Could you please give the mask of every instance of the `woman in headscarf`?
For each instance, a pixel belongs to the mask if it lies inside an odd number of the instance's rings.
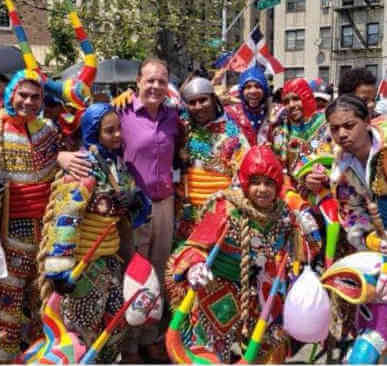
[[[115,224],[123,218],[127,218],[135,199],[135,184],[120,156],[121,138],[120,120],[110,104],[96,103],[87,108],[82,118],[82,145],[92,166],[90,175],[86,178],[76,179],[64,171],[59,173],[53,186],[45,219],[45,224],[38,257],[41,296],[44,307],[53,289],[64,296],[61,301],[61,312],[65,326],[78,334],[88,348],[105,327],[107,322],[123,304],[121,261],[117,254],[120,243],[119,235]],[[75,285],[71,280],[71,271],[94,243],[112,223],[112,230],[103,240],[93,256],[90,264]],[[99,360],[108,363],[114,362],[118,353],[120,342],[126,332],[126,323],[122,322],[99,356]]]
[[[271,131],[268,119],[268,99],[270,96],[270,89],[262,68],[257,65],[248,69],[241,74],[239,80],[239,96],[242,103],[226,105],[225,109],[226,113],[236,122],[251,146],[265,144],[271,141],[270,133]]]

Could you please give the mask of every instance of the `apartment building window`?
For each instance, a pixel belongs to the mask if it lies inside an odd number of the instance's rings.
[[[354,0],[342,0],[342,6],[350,6],[354,5]]]
[[[379,42],[379,23],[371,23],[367,24],[367,45],[371,46],[373,45],[377,45]]]
[[[298,50],[302,50],[304,49],[305,31],[303,30],[292,30],[290,31],[286,31],[286,49],[287,51]]]
[[[340,76],[339,78],[341,79],[345,73],[351,70],[352,68],[352,66],[346,65],[342,65],[340,68]]]
[[[377,79],[378,77],[378,65],[376,64],[368,64],[370,65],[366,65],[366,69],[373,73],[373,74]]]
[[[341,31],[341,47],[345,48],[352,47],[353,45],[353,29],[351,25],[343,25]]]
[[[8,12],[5,6],[6,5],[0,4],[0,28],[10,28],[10,20],[8,14]]]
[[[320,28],[320,40],[321,38],[320,48],[325,49],[330,49],[331,45],[331,28],[329,27],[324,27]]]
[[[285,76],[285,81],[290,80],[296,78],[304,77],[304,68],[286,68],[285,71],[284,78]]]
[[[319,67],[319,74],[318,72],[319,78],[320,78],[327,84],[329,84],[329,67],[325,67]]]
[[[305,0],[287,0],[287,12],[301,12],[305,11]]]
[[[326,9],[324,8],[329,8],[330,4],[330,0],[321,0],[321,8]]]

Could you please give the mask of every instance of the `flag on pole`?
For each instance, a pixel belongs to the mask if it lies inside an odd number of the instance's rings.
[[[285,71],[282,65],[270,52],[266,44],[263,36],[258,26],[256,26],[250,34],[248,38],[236,52],[232,58],[229,61],[225,67],[229,70],[232,70],[237,72],[241,72],[257,63],[257,62],[264,66],[267,70],[273,74]]]

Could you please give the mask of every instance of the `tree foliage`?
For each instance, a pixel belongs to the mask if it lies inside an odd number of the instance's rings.
[[[52,41],[49,51],[46,55],[45,64],[50,65],[51,61],[55,61],[57,71],[65,69],[75,63],[79,55],[78,50],[74,42],[75,36],[70,25],[65,21],[64,16],[66,9],[62,1],[54,0],[53,5],[49,19],[48,26]]]
[[[176,74],[182,76],[196,66],[201,65],[208,67],[219,53],[222,46],[214,47],[210,41],[221,38],[223,1],[227,1],[230,19],[244,6],[245,0],[96,0],[83,0],[81,6],[78,10],[79,15],[100,58],[109,58],[113,56],[124,58],[141,60],[150,55],[154,55],[167,60]],[[55,0],[53,9],[50,15],[50,30],[53,41],[51,52],[51,58],[56,60],[59,66],[64,68],[76,58],[73,33],[67,24],[64,15],[64,9],[59,0]],[[234,46],[229,43],[228,48]]]

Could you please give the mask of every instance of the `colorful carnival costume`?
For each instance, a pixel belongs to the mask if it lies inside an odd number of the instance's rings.
[[[217,118],[202,125],[197,124],[187,115],[183,114],[182,123],[184,131],[181,144],[182,150],[186,157],[182,180],[177,189],[178,199],[176,216],[177,224],[176,237],[177,241],[185,240],[192,231],[192,227],[197,216],[197,211],[210,195],[220,190],[226,189],[232,183],[232,177],[237,171],[244,153],[248,148],[248,143],[236,123],[225,114],[218,100],[214,99],[217,104]],[[211,95],[215,97],[213,87],[207,79],[201,78],[196,78],[187,84],[182,93],[183,98],[187,100],[198,95]]]
[[[254,66],[241,74],[239,80],[239,97],[242,103],[226,105],[225,109],[226,113],[236,122],[241,131],[245,136],[251,146],[255,146],[257,144],[271,143],[271,126],[268,120],[268,106],[267,101],[270,94],[269,87],[263,71],[260,67]],[[261,89],[263,93],[262,99],[259,106],[254,110],[249,107],[243,94],[244,89],[247,83],[252,81],[255,82]]]
[[[200,349],[204,349],[214,354],[221,362],[228,363],[235,361],[235,354],[242,343],[248,339],[269,294],[272,282],[278,271],[278,267],[284,255],[293,251],[293,217],[282,200],[274,198],[273,207],[265,211],[257,208],[247,197],[250,179],[255,176],[266,176],[275,181],[277,192],[281,189],[283,180],[282,167],[270,149],[262,147],[254,147],[246,155],[242,163],[239,174],[242,189],[236,188],[216,193],[206,204],[202,220],[198,223],[184,245],[176,250],[169,260],[166,275],[167,290],[171,305],[176,308],[184,296],[189,286],[190,271],[199,264],[204,262],[212,248],[219,240],[220,236],[224,235],[219,251],[211,268],[214,278],[207,286],[198,288],[195,303],[187,321],[180,330],[184,344],[194,353]],[[282,363],[287,355],[287,338],[281,327],[281,316],[286,285],[283,281],[280,293],[275,296],[271,311],[268,329],[264,337],[258,362]],[[222,234],[224,226],[227,232]]]
[[[337,147],[335,163],[331,175],[331,184],[333,192],[340,205],[339,210],[340,223],[346,232],[350,244],[358,250],[363,250],[367,249],[365,239],[370,232],[374,230],[374,226],[367,208],[366,196],[369,194],[376,198],[382,218],[386,226],[387,220],[385,198],[387,194],[387,182],[384,170],[385,158],[387,143],[387,124],[386,120],[380,120],[371,124],[370,133],[372,136],[372,145],[367,164],[368,168],[364,170],[353,155]]]
[[[56,173],[56,161],[60,137],[60,130],[51,121],[37,117],[33,119],[17,115],[12,104],[14,94],[22,82],[29,81],[37,85],[41,85],[41,78],[35,71],[24,70],[17,73],[7,86],[4,99],[5,103],[5,110],[0,116],[0,153],[1,175],[2,183],[6,186],[2,199],[2,235],[1,239],[6,255],[8,270],[8,277],[0,281],[0,360],[10,361],[19,353],[22,329],[23,309],[25,301],[35,303],[27,306],[32,318],[36,318],[36,327],[31,328],[31,338],[37,337],[41,333],[37,315],[39,310],[37,291],[30,293],[30,286],[37,276],[36,265],[36,256],[41,235],[42,218],[50,195],[50,185]]]
[[[316,113],[316,103],[312,91],[305,80],[298,78],[286,82],[283,89],[283,98],[289,94],[294,94],[301,100],[303,117],[297,121],[291,121],[287,109],[281,112],[272,133],[273,143],[273,149],[279,157],[284,167],[284,171],[286,175],[286,183],[285,188],[282,192],[284,199],[292,210],[297,214],[301,213],[303,217],[300,224],[304,226],[304,230],[314,233],[317,240],[320,237],[319,226],[316,221],[316,212],[312,214],[311,205],[308,199],[313,198],[313,205],[318,205],[326,199],[331,199],[329,189],[324,189],[319,197],[310,194],[303,181],[304,176],[300,178],[300,173],[305,165],[320,156],[329,154],[331,150],[331,140],[327,123],[326,124],[325,115],[321,113]],[[319,168],[323,171],[327,171],[323,164],[319,164]],[[336,238],[336,230],[333,236]],[[328,217],[333,216],[329,213]]]
[[[40,246],[39,261],[41,295],[44,305],[51,292],[51,286],[64,295],[61,301],[61,313],[66,328],[78,334],[85,344],[89,347],[123,303],[121,262],[117,255],[120,239],[115,224],[111,232],[105,237],[94,255],[90,264],[75,285],[71,286],[70,272],[81,258],[110,224],[114,224],[128,215],[129,206],[134,202],[135,185],[117,151],[108,150],[98,142],[98,133],[103,117],[110,113],[114,113],[113,107],[107,104],[98,103],[89,107],[82,118],[82,140],[84,148],[89,150],[88,160],[93,164],[92,173],[88,178],[76,180],[67,174],[59,174],[53,186],[53,190],[45,219],[44,232],[45,236]],[[114,361],[118,351],[118,347],[126,331],[126,324],[122,322],[100,356],[103,361],[110,363]]]
[[[304,119],[294,124],[289,120],[288,114],[284,111],[280,116],[273,131],[273,149],[278,154],[287,174],[293,179],[297,180],[293,175],[305,162],[311,154],[329,153],[331,150],[330,146],[331,140],[324,113],[316,113],[316,104],[312,91],[304,79],[294,79],[285,83],[283,90],[283,97],[290,93],[295,93],[302,100]]]
[[[357,250],[364,251],[367,247],[375,251],[380,251],[381,237],[376,231],[375,215],[379,215],[385,228],[387,224],[386,206],[387,189],[386,168],[387,126],[386,120],[378,120],[370,125],[371,147],[368,158],[366,170],[353,155],[338,148],[335,163],[331,175],[331,183],[333,192],[339,203],[339,218],[342,226],[346,232],[349,244]],[[358,334],[353,350],[348,356],[350,362],[356,360],[362,363],[371,363],[376,362],[380,355],[387,350],[387,338],[386,323],[387,305],[381,301],[375,300],[375,288],[379,274],[383,268],[382,254],[364,252],[344,258],[325,275],[327,279],[341,276],[348,277],[348,270],[341,267],[353,268],[361,272],[365,279],[359,283],[363,283],[362,298],[358,300],[355,295],[359,292],[353,292],[347,297],[341,295],[344,290],[340,289],[339,295],[349,302],[355,304],[362,304],[367,303],[368,312],[359,312],[356,320]],[[373,212],[372,201],[377,205],[375,209],[379,212]],[[373,287],[373,291],[365,290],[369,286]],[[331,281],[331,286],[338,287]],[[384,319],[381,323],[379,319]]]

